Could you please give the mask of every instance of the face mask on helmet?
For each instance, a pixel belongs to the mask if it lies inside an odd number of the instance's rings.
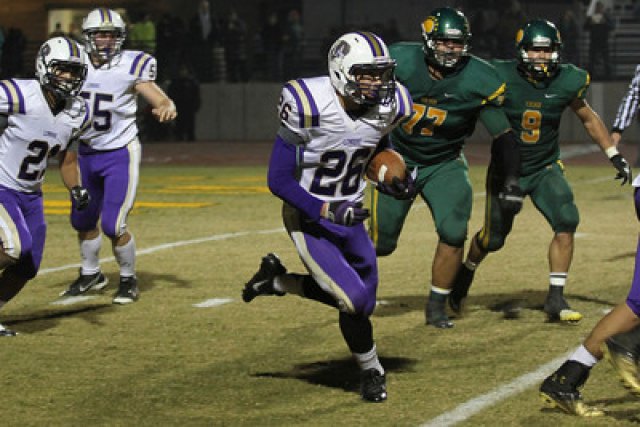
[[[456,68],[463,57],[467,55],[470,47],[471,34],[467,18],[460,12],[452,8],[438,8],[432,12],[422,24],[422,33],[425,55],[429,64],[438,68],[445,70],[452,70]]]
[[[102,8],[94,10],[88,14],[83,23],[82,27],[87,51],[92,55],[104,62],[109,62],[120,53],[126,37],[125,24],[120,15],[116,12],[109,9]]]
[[[41,85],[50,91],[60,99],[64,99],[77,96],[84,82],[86,76],[87,68],[84,62],[84,57],[78,45],[72,40],[65,37],[55,37],[45,42],[39,49],[36,60],[36,75]]]
[[[562,44],[559,32],[553,23],[539,19],[528,23],[521,29],[518,32],[516,36],[516,44],[518,55],[519,67],[531,77],[536,80],[542,80],[551,77],[556,73],[560,59],[560,52]]]
[[[391,59],[388,49],[384,42],[374,34],[366,32],[353,32],[341,36],[331,47],[328,57],[330,78],[333,86],[339,94],[354,101],[358,104],[370,106],[381,104],[388,105],[395,97],[395,60]]]

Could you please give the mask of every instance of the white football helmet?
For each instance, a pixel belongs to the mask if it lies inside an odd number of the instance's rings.
[[[55,95],[61,99],[73,97],[78,94],[84,82],[87,71],[87,67],[85,63],[85,58],[80,46],[72,39],[65,37],[55,37],[44,42],[37,53],[36,62],[36,76],[42,86],[52,91]],[[68,74],[70,75],[61,75],[61,73]]]
[[[126,25],[120,14],[110,9],[104,8],[98,8],[90,12],[84,20],[82,26],[82,30],[85,41],[87,51],[91,54],[97,55],[102,60],[106,62],[110,61],[120,53],[126,37]],[[113,33],[114,42],[109,45],[105,45],[101,46],[96,43],[96,34],[100,32],[106,32]]]
[[[379,104],[388,105],[395,97],[395,78],[394,74],[396,63],[390,56],[388,48],[381,38],[370,32],[351,32],[343,35],[334,42],[329,51],[328,60],[330,78],[333,86],[340,95],[350,98],[359,104],[374,105]],[[359,80],[361,75],[374,75],[380,77],[382,84],[378,86],[363,85]]]

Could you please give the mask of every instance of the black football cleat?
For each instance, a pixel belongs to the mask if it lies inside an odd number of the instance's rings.
[[[562,295],[548,295],[544,304],[543,310],[547,315],[549,322],[560,322],[572,325],[578,324],[582,320],[583,316],[581,313],[571,308]]]
[[[454,323],[451,321],[446,313],[445,305],[444,302],[428,300],[425,311],[426,319],[426,324],[431,325],[437,328],[442,329],[448,329],[454,327]]]
[[[547,407],[552,408],[558,408],[569,414],[584,417],[595,417],[604,415],[604,411],[596,407],[590,406],[584,403],[579,389],[586,381],[589,375],[589,368],[576,361],[569,360],[565,362],[562,366],[551,375],[544,380],[540,387],[540,396]]]
[[[474,277],[475,270],[469,270],[463,263],[458,273],[453,284],[452,290],[448,298],[449,306],[456,315],[462,315],[464,308],[464,304]]]
[[[17,335],[18,333],[12,330],[5,327],[4,325],[0,324],[0,337],[12,337]]]
[[[361,395],[363,400],[370,402],[379,403],[384,401],[387,399],[386,384],[386,378],[384,374],[380,374],[376,369],[372,368],[373,369],[368,369],[361,372]]]
[[[638,354],[625,346],[614,336],[606,340],[602,345],[604,356],[610,363],[618,375],[622,383],[629,391],[635,395],[640,396],[640,382],[638,362],[639,360]]]
[[[80,273],[78,278],[70,285],[68,289],[60,293],[60,296],[76,296],[81,295],[90,290],[94,290],[97,291],[102,289],[108,285],[108,279],[100,272],[89,275],[84,275]]]
[[[119,287],[112,301],[115,304],[129,304],[134,302],[139,299],[139,290],[137,284],[137,280],[135,276],[130,277],[120,277]]]
[[[262,261],[258,271],[254,275],[246,284],[242,292],[242,300],[247,303],[251,301],[256,297],[262,295],[271,295],[282,296],[285,294],[275,290],[273,284],[274,279],[278,276],[286,273],[286,269],[281,263],[278,257],[274,253],[270,253],[261,259]]]

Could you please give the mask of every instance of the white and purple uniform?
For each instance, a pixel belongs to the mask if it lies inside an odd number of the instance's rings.
[[[339,225],[320,217],[321,208],[324,202],[350,201],[359,202],[363,201],[366,184],[363,178],[366,164],[380,142],[398,123],[411,114],[412,103],[409,91],[398,83],[394,100],[387,105],[376,105],[361,116],[353,118],[345,111],[328,77],[318,77],[288,81],[282,91],[279,106],[281,125],[272,153],[269,168],[268,181],[271,191],[286,202],[283,214],[286,228],[304,264],[321,288],[334,297],[342,311],[369,315],[373,312],[378,281],[375,251],[363,224],[350,227]]]
[[[28,279],[35,277],[40,265],[43,254],[46,230],[41,189],[48,158],[54,156],[59,152],[67,149],[69,142],[76,137],[89,120],[89,111],[83,99],[77,98],[69,100],[65,109],[56,115],[53,114],[44,96],[40,83],[32,79],[10,79],[0,81],[0,114],[8,115],[8,126],[0,136],[0,238],[5,254],[19,261],[15,267],[22,276]]]
[[[141,148],[137,135],[138,131],[135,119],[137,109],[135,85],[141,82],[153,82],[156,76],[156,59],[145,52],[125,50],[108,64],[98,68],[94,67],[87,54],[88,72],[81,94],[88,102],[93,118],[90,128],[81,137],[78,152],[81,182],[91,195],[91,201],[87,209],[80,211],[72,209],[71,222],[76,231],[89,231],[95,228],[100,217],[102,231],[111,238],[121,236],[126,230],[127,215],[133,207],[138,183]]]

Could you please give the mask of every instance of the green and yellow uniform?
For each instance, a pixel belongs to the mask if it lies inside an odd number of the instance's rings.
[[[493,64],[501,77],[507,83],[507,91],[504,102],[503,108],[519,140],[521,163],[519,185],[525,195],[529,195],[537,209],[543,214],[555,232],[574,232],[579,222],[579,217],[572,191],[565,177],[560,159],[559,140],[559,129],[561,117],[565,109],[576,99],[584,99],[590,82],[589,76],[587,72],[571,64],[560,64],[554,76],[543,80],[535,81],[526,77],[518,67],[518,60],[494,60]],[[487,198],[484,228],[479,232],[478,241],[481,248],[488,251],[494,251],[500,249],[512,227],[514,215],[503,212],[499,209],[498,194],[502,177],[498,165],[492,164],[489,169],[487,180]]]
[[[422,43],[397,43],[389,48],[391,55],[397,62],[396,77],[409,90],[414,102],[413,114],[392,132],[391,141],[395,149],[402,154],[409,169],[417,168],[416,184],[420,195],[430,208],[440,240],[450,246],[459,247],[463,246],[467,233],[467,224],[470,217],[472,204],[472,190],[468,175],[468,166],[462,151],[465,139],[473,133],[477,120],[481,120],[491,135],[496,136],[505,132],[511,127],[500,107],[506,86],[492,65],[472,55],[462,58],[463,63],[456,70],[439,80],[432,78],[426,62]],[[412,201],[398,200],[374,191],[372,195],[372,208],[371,235],[379,254],[384,255],[393,252]]]

